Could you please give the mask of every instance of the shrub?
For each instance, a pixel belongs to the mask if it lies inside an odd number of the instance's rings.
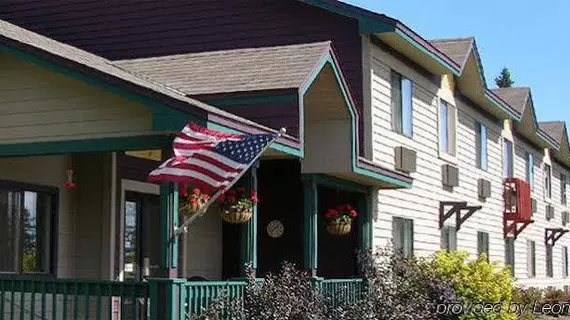
[[[521,315],[521,319],[531,320],[532,319],[537,319],[537,317],[532,311],[533,306],[536,301],[541,302],[544,296],[544,291],[540,289],[531,287],[531,288],[514,287],[512,293],[511,302],[519,305],[520,306],[528,306]]]
[[[428,268],[424,268],[425,262],[417,257],[405,257],[398,253],[394,253],[387,249],[381,249],[375,255],[368,252],[361,254],[359,258],[365,282],[368,288],[364,295],[363,299],[353,304],[332,311],[331,319],[355,320],[366,319],[384,320],[411,319],[425,320],[432,319],[438,319],[434,307],[438,302],[456,301],[456,295],[452,287],[439,279],[433,277]]]
[[[246,289],[243,310],[243,319],[254,320],[321,320],[325,319],[326,309],[323,298],[317,289],[312,278],[309,278],[307,273],[297,270],[293,264],[286,262],[282,266],[281,271],[277,274],[270,274],[266,276],[262,285],[259,285],[254,278],[249,277]]]
[[[516,314],[507,312],[511,299],[513,284],[509,268],[500,268],[497,262],[489,263],[485,255],[480,256],[475,260],[468,262],[469,253],[462,251],[453,252],[439,251],[435,255],[433,260],[429,263],[430,273],[439,278],[450,283],[460,297],[463,306],[472,306],[477,304],[498,303],[502,305],[500,312],[496,313],[495,312],[474,314],[470,312],[461,316],[461,319],[516,319]]]

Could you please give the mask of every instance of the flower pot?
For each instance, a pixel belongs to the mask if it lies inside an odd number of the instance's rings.
[[[189,203],[186,203],[179,208],[179,212],[183,214],[185,216],[190,216],[194,214],[200,210],[203,207],[204,203],[201,203],[199,200],[198,202],[193,204],[188,202]]]
[[[222,210],[221,216],[224,221],[233,224],[240,224],[245,223],[251,219],[252,215],[252,210],[251,208],[247,209],[241,209],[235,208],[231,208]]]
[[[329,222],[327,226],[327,230],[331,235],[340,236],[349,234],[351,231],[351,222]]]

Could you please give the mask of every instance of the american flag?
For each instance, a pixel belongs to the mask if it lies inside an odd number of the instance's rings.
[[[219,189],[234,183],[242,171],[246,170],[263,150],[276,139],[277,135],[259,134],[244,135],[240,134],[232,134],[204,128],[194,123],[189,123],[174,140],[173,145],[174,156],[150,173],[149,182],[161,182],[166,181],[199,186],[209,191]]]

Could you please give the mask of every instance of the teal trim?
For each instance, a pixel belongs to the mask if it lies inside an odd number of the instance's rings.
[[[170,219],[172,219],[172,226],[179,226],[179,183],[171,183],[170,203],[171,207],[170,212]],[[179,242],[178,237],[174,237],[174,238],[171,244],[170,254],[171,266],[172,269],[176,269],[178,266],[178,261],[179,257],[178,250],[179,247],[178,242]]]
[[[160,266],[168,275],[170,274],[169,270],[177,268],[178,262],[178,238],[176,237],[171,241],[174,226],[178,226],[178,204],[179,200],[178,193],[178,183],[162,183],[160,187],[161,208],[160,225],[161,245]]]
[[[518,122],[519,120],[520,122],[520,116],[519,116],[512,111],[502,106],[494,97],[490,96],[487,92],[483,92],[484,97],[496,107],[508,115],[514,120]],[[482,90],[486,90],[485,88]]]
[[[357,205],[360,213],[358,219],[360,231],[360,248],[363,250],[367,250],[372,248],[372,226],[373,210],[371,210],[371,193],[373,193],[369,190],[365,194],[360,197]]]
[[[206,120],[188,114],[178,110],[173,109],[163,112],[153,112],[152,117],[152,131],[171,132],[178,132],[182,130],[189,122],[194,122],[201,126],[206,126]]]
[[[313,181],[305,181],[304,186],[304,263],[305,269],[311,272],[311,276],[316,276],[316,271],[318,268],[318,192],[316,183]]]
[[[251,232],[250,236],[251,242],[250,246],[251,254],[251,261],[253,270],[257,269],[258,259],[258,233],[257,235],[258,229],[258,205],[254,203],[253,209],[253,213],[251,221],[250,232]],[[252,173],[251,186],[253,190],[258,190],[258,174],[259,160],[257,163],[252,166],[251,171]]]
[[[334,177],[323,174],[305,174],[300,178],[304,181],[312,181],[318,185],[341,189],[350,192],[365,193],[369,193],[369,187],[358,183]]]
[[[282,152],[286,154],[291,155],[295,157],[302,158],[303,156],[303,152],[295,148],[288,146],[278,142],[271,144],[270,148],[274,150]],[[215,130],[233,133],[243,134],[243,132],[212,122],[207,122],[207,128]]]
[[[460,71],[458,71],[455,67],[450,65],[432,52],[420,44],[418,43],[406,34],[400,30],[399,29],[395,29],[395,33],[402,38],[425,54],[427,55],[443,67],[447,69],[449,71],[454,75],[456,76],[460,76]]]
[[[55,141],[46,142],[5,144],[0,144],[0,157],[26,156],[39,155],[53,155],[74,153],[87,152],[122,151],[153,149],[158,149],[172,146],[173,136],[165,135],[149,135],[147,136],[140,136],[77,140]]]
[[[363,168],[358,167],[354,169],[354,172],[373,179],[382,181],[388,184],[394,185],[394,186],[402,188],[408,188],[408,189],[412,187],[412,183],[410,183],[403,181],[390,177],[368,170],[363,169]]]
[[[206,100],[205,102],[212,105],[219,107],[224,107],[236,105],[246,105],[250,104],[254,105],[259,104],[264,104],[280,102],[297,102],[297,98],[298,98],[296,94],[292,94],[288,95],[263,96],[257,97],[238,97],[232,98],[214,99]]]

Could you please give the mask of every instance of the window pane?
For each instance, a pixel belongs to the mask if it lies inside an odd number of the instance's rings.
[[[504,177],[513,177],[513,153],[512,142],[506,139],[504,139],[503,148],[503,159]]]
[[[23,229],[22,272],[26,273],[35,272],[49,272],[49,262],[50,248],[49,244],[50,234],[50,227],[51,197],[49,196],[27,191],[23,193],[24,199],[24,209],[22,213]]]
[[[401,80],[402,78],[400,74],[392,70],[391,75],[391,102],[392,120],[392,124],[393,130],[399,133],[402,133],[402,95]]]
[[[441,150],[447,153],[449,153],[450,149],[449,140],[449,134],[448,107],[446,103],[447,102],[441,101],[440,108],[440,133],[439,131],[440,138]]]
[[[565,174],[561,174],[560,176],[561,200],[561,204],[566,204],[566,176]]]
[[[552,277],[553,275],[553,270],[552,251],[552,246],[548,245],[546,247],[546,276],[548,277]]]
[[[514,247],[515,242],[513,237],[507,237],[505,240],[505,264],[509,266],[510,266],[511,271],[511,275],[513,275],[514,277],[515,263],[515,245]]]
[[[402,103],[402,121],[403,133],[408,136],[412,136],[413,132],[413,115],[412,92],[412,83],[409,79],[402,77],[401,85]]]
[[[19,241],[20,218],[21,206],[21,194],[18,192],[13,192],[0,190],[0,258],[0,272],[16,272],[18,267],[17,260],[19,255],[17,250]]]
[[[547,198],[551,198],[551,169],[550,165],[546,164],[544,166],[544,196]]]
[[[531,190],[534,190],[534,155],[531,153],[528,153],[527,156],[526,180],[529,184],[531,188]]]
[[[138,224],[137,217],[137,203],[132,201],[125,201],[125,223],[124,256],[124,276],[125,280],[135,280],[137,267],[136,265],[137,259],[137,228]]]
[[[568,267],[568,247],[563,247],[562,252],[563,270],[563,275],[564,277],[568,277],[569,270]]]
[[[488,159],[487,150],[487,128],[480,123],[476,123],[477,130],[476,139],[476,145],[477,151],[476,149],[477,161],[477,167],[484,170],[487,170],[487,157]]]

